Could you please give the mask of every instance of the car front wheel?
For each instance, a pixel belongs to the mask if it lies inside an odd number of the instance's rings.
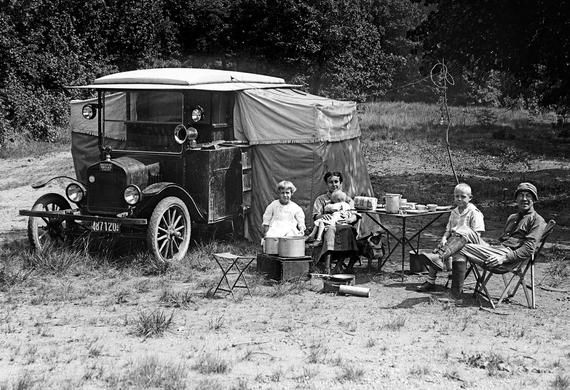
[[[189,246],[191,234],[191,220],[189,212],[183,201],[176,197],[167,197],[159,202],[153,211],[150,220],[147,233],[147,244],[153,255],[159,260],[164,261],[180,260],[185,256]]]
[[[64,246],[67,236],[66,230],[67,224],[63,219],[56,217],[29,217],[28,222],[28,238],[33,249],[37,251],[42,251],[47,248]],[[59,194],[50,193],[42,196],[35,202],[32,208],[33,211],[55,211],[71,209],[69,202]]]

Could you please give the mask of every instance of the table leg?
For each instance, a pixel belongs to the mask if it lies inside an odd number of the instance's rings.
[[[331,261],[331,254],[329,253],[328,252],[325,256],[325,272],[326,274],[330,274],[331,273],[331,269],[330,265]]]
[[[406,220],[404,217],[402,220],[402,237],[401,241],[402,263],[402,282],[404,281],[404,277],[405,257],[405,253],[406,233]]]

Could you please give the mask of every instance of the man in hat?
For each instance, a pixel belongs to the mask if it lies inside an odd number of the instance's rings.
[[[534,251],[536,245],[540,239],[546,225],[545,220],[534,209],[534,202],[538,201],[538,195],[536,187],[532,183],[524,182],[519,184],[514,194],[517,205],[518,212],[509,216],[498,245],[472,244],[466,244],[455,257],[452,272],[452,289],[455,293],[451,297],[458,300],[461,296],[466,267],[466,259],[492,270],[501,271],[509,271],[513,269],[523,260],[529,257]]]

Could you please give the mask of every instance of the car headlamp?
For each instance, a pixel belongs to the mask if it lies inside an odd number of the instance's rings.
[[[199,122],[201,119],[202,121],[204,111],[202,107],[201,106],[197,106],[191,110],[191,118],[193,122]]]
[[[85,197],[85,191],[81,186],[76,183],[72,183],[67,186],[66,191],[66,195],[69,200],[75,203],[80,203]]]
[[[82,115],[85,119],[90,120],[94,119],[96,117],[97,113],[97,109],[96,105],[92,104],[87,104],[83,106],[82,111]]]
[[[125,188],[124,193],[124,199],[126,203],[130,205],[134,205],[138,203],[140,201],[141,197],[141,192],[139,188],[135,185],[130,185]]]

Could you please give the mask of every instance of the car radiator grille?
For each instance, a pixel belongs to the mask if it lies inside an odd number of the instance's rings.
[[[95,177],[94,183],[89,183],[88,190],[88,209],[90,213],[97,214],[116,214],[128,210],[124,201],[123,192],[126,186],[126,180],[124,172],[114,167],[113,171],[109,172],[92,172],[91,175]]]

